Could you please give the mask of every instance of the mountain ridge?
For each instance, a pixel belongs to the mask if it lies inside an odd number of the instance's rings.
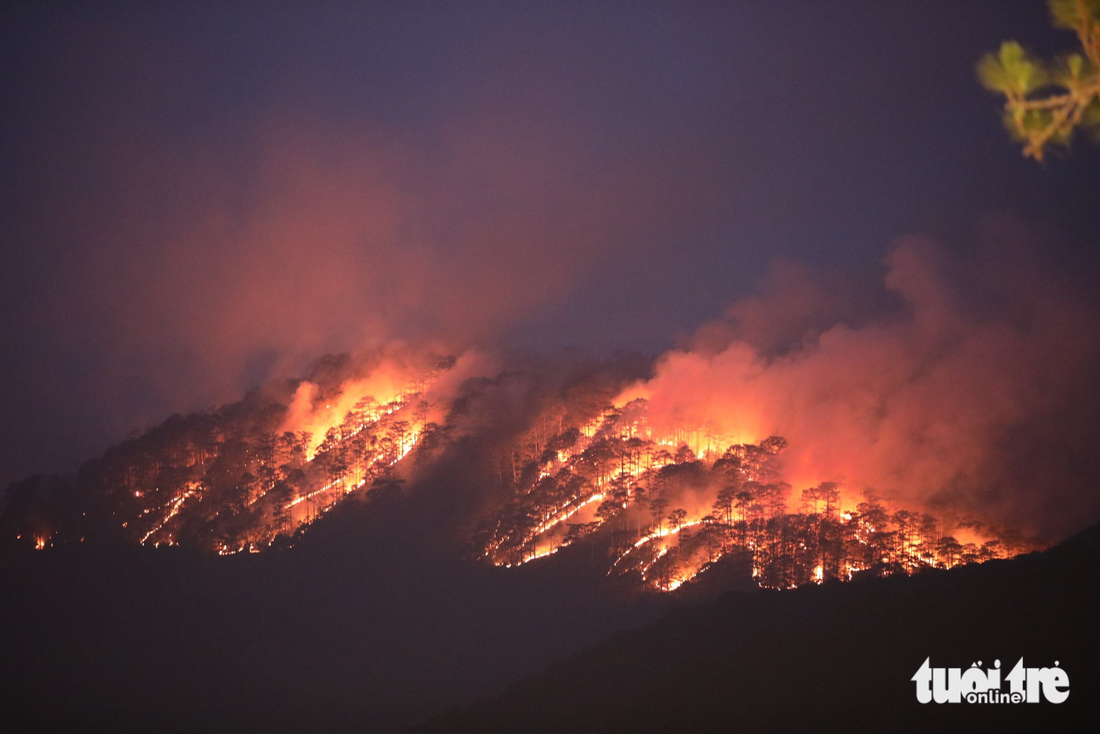
[[[919,574],[810,586],[788,591],[732,592],[689,609],[676,610],[648,627],[623,632],[513,685],[499,697],[454,710],[407,730],[407,734],[440,734],[456,732],[859,731],[905,731],[959,729],[999,731],[1041,730],[1091,731],[1100,719],[1100,706],[1093,694],[1099,681],[1100,639],[1093,616],[1100,605],[1100,526],[1093,526],[1047,551],[943,571],[932,569]],[[1070,677],[1070,698],[1063,704],[986,705],[917,703],[912,676],[927,657],[940,667],[967,667],[974,661],[1000,659],[1007,670],[1022,656],[1029,666],[1051,666],[1058,660]]]

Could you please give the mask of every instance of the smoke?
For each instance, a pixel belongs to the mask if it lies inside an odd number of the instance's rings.
[[[783,263],[762,294],[736,303],[724,319],[703,327],[687,347],[671,351],[659,360],[654,379],[630,387],[617,401],[648,397],[650,422],[659,429],[688,429],[726,441],[747,442],[778,434],[790,441],[783,457],[787,476],[797,489],[824,481],[840,481],[851,495],[864,488],[931,511],[972,514],[986,521],[1011,524],[1049,535],[1062,535],[1098,519],[1100,495],[1095,488],[1100,472],[1093,450],[1098,402],[1100,314],[1073,286],[1072,279],[1043,266],[1040,258],[1005,223],[987,230],[979,246],[964,254],[952,252],[928,236],[909,236],[897,241],[883,260],[884,272],[878,291],[853,297],[850,281],[813,278],[807,269]]]
[[[377,347],[394,338],[443,341],[452,350],[488,340],[500,328],[550,300],[564,298],[598,253],[631,230],[640,202],[624,202],[619,194],[576,181],[563,154],[526,141],[522,153],[501,153],[485,140],[458,134],[452,153],[458,160],[441,166],[421,160],[414,143],[377,143],[352,135],[295,131],[290,123],[269,131],[248,180],[207,160],[202,166],[170,160],[164,167],[177,189],[165,198],[188,209],[186,216],[172,215],[151,234],[141,231],[148,227],[144,196],[124,203],[112,227],[112,242],[94,250],[65,276],[51,314],[54,329],[87,335],[86,349],[102,354],[126,376],[137,366],[169,394],[202,391],[224,400],[267,374],[294,374],[319,354]],[[605,208],[621,208],[618,222],[608,222]],[[570,211],[568,222],[555,220],[559,211]],[[136,174],[133,186],[138,191],[147,183]]]
[[[488,343],[535,315],[564,304],[614,255],[636,254],[715,203],[716,177],[708,142],[673,120],[693,117],[682,102],[666,101],[662,85],[633,83],[667,68],[663,57],[624,62],[622,43],[633,53],[653,50],[644,37],[609,46],[599,31],[554,15],[561,32],[549,37],[537,16],[344,9],[254,17],[234,11],[64,12],[31,18],[14,49],[17,83],[6,87],[6,185],[15,180],[3,212],[11,221],[0,235],[4,343],[17,345],[0,362],[5,382],[16,386],[0,399],[0,412],[11,418],[0,431],[0,483],[33,470],[62,468],[169,414],[231,401],[274,376],[299,377],[319,355],[372,349],[396,340],[439,343],[450,354]],[[622,23],[608,15],[600,23],[615,31]]]
[[[279,432],[307,433],[310,437],[306,447],[306,456],[312,460],[330,428],[340,425],[348,414],[359,406],[376,415],[389,411],[387,405],[403,399],[411,392],[419,393],[424,412],[422,420],[444,422],[448,408],[466,380],[495,374],[497,370],[495,358],[480,350],[468,350],[452,361],[442,362],[436,354],[422,348],[415,349],[399,342],[393,342],[374,354],[360,355],[350,374],[327,390],[318,382],[303,380],[297,386],[287,406],[287,412]]]
[[[687,203],[660,193],[645,158],[598,163],[583,135],[544,134],[537,124],[510,119],[503,130],[476,119],[457,121],[434,142],[395,133],[379,134],[284,116],[262,124],[248,150],[233,158],[217,147],[177,152],[160,150],[156,140],[121,143],[105,166],[120,185],[70,206],[83,192],[54,190],[42,195],[39,240],[80,243],[52,259],[47,283],[33,292],[34,309],[8,327],[12,342],[29,346],[17,359],[26,399],[10,395],[6,413],[35,416],[32,396],[49,395],[51,405],[32,443],[65,447],[79,458],[175,411],[189,411],[232,400],[271,377],[299,377],[320,354],[376,349],[394,339],[435,344],[450,354],[494,342],[497,334],[544,308],[567,301],[607,254],[639,241],[656,220],[682,217]],[[55,417],[57,404],[73,406],[82,416]],[[28,462],[11,459],[4,470],[29,471]]]

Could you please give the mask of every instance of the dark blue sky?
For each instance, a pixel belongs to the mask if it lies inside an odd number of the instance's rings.
[[[912,232],[931,232],[952,247],[965,247],[986,217],[1008,215],[1045,234],[1054,259],[1070,264],[1089,257],[1100,227],[1100,152],[1081,141],[1069,156],[1040,166],[1024,159],[1000,128],[997,100],[979,88],[972,71],[980,54],[1013,37],[1042,52],[1070,46],[1073,36],[1050,29],[1043,2],[831,2],[812,3],[394,3],[266,8],[263,4],[134,3],[100,7],[31,4],[0,15],[0,480],[72,464],[169,414],[234,399],[272,374],[295,374],[324,351],[355,349],[389,339],[436,340],[457,349],[471,344],[660,351],[755,288],[775,258],[798,258],[819,269],[874,273],[892,238]]]

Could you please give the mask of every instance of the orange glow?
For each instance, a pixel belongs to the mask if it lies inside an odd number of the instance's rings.
[[[476,358],[467,358],[456,367],[454,359],[426,367],[406,364],[394,357],[386,357],[363,376],[350,379],[321,398],[321,387],[306,380],[299,384],[276,433],[252,445],[247,476],[242,476],[235,500],[241,504],[214,512],[247,513],[247,523],[236,523],[234,536],[219,540],[213,549],[223,556],[244,551],[257,552],[272,545],[277,535],[289,536],[330,510],[336,502],[355,491],[368,491],[374,482],[391,479],[397,467],[419,444],[428,424],[443,420],[452,393],[459,381],[481,365]],[[142,544],[175,545],[184,515],[203,512],[203,500],[210,490],[203,473],[203,456],[186,468],[195,470],[196,479],[177,486],[168,497],[159,488],[134,490],[129,494],[145,506],[135,512],[141,533],[138,539]]]
[[[799,491],[782,481],[782,464],[777,456],[787,444],[781,439],[724,445],[716,432],[661,426],[661,419],[653,420],[644,390],[633,386],[606,410],[579,426],[572,444],[549,455],[533,452],[538,470],[531,486],[517,486],[516,508],[500,513],[482,555],[497,565],[511,567],[549,556],[582,537],[602,530],[612,556],[608,574],[631,576],[653,590],[674,591],[732,552],[752,556],[753,576],[761,586],[785,588],[837,578],[848,581],[861,570],[875,573],[912,572],[924,567],[945,568],[1023,551],[1027,545],[1002,546],[991,529],[983,535],[970,527],[894,507],[831,482],[803,478]]]

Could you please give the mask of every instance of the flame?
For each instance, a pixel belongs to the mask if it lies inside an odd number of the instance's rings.
[[[819,483],[796,493],[782,478],[778,456],[786,442],[773,437],[759,442],[722,445],[723,437],[695,428],[663,428],[650,417],[644,389],[634,385],[604,411],[578,426],[572,446],[555,450],[548,459],[539,449],[530,452],[538,469],[532,486],[517,486],[515,500],[498,515],[482,556],[497,565],[512,567],[550,556],[583,536],[603,530],[613,558],[607,574],[630,575],[654,590],[675,591],[731,553],[747,554],[752,560],[752,574],[760,585],[781,588],[838,579],[849,580],[860,571],[912,573],[924,567],[945,568],[1027,550],[1027,543],[1003,544],[991,528],[935,518],[864,497],[834,482]],[[674,506],[663,494],[678,474],[695,478],[675,494]]]
[[[365,378],[349,381],[343,385],[338,395],[318,402],[320,387],[306,380],[300,383],[288,408],[287,416],[279,432],[309,433],[307,457],[310,461],[315,457],[327,434],[346,420],[350,413],[359,409],[362,414],[355,432],[387,415],[391,414],[406,403],[411,395],[421,392],[424,386],[418,386],[416,378],[411,376],[407,367],[393,359],[385,359]]]
[[[192,483],[188,487],[181,495],[170,501],[169,510],[161,521],[151,529],[141,538],[140,543],[144,545],[151,537],[160,531],[179,513],[185,502],[196,494],[200,489],[199,485]]]
[[[272,545],[278,535],[290,536],[330,510],[342,498],[356,491],[367,491],[375,482],[388,480],[399,465],[417,447],[431,424],[442,420],[455,387],[472,372],[484,368],[484,360],[475,355],[457,362],[450,360],[408,364],[393,356],[378,360],[373,369],[334,388],[303,381],[297,387],[276,430],[266,434],[253,434],[243,445],[238,438],[218,432],[212,449],[189,444],[172,455],[185,457],[170,470],[192,478],[159,486],[140,483],[138,468],[128,468],[122,482],[129,505],[119,512],[121,523],[141,544],[176,545],[182,528],[210,527],[214,535],[212,549],[223,555],[259,551]],[[208,473],[218,467],[217,459],[224,446],[243,446],[245,453],[234,459],[234,472],[244,472],[227,500],[225,477]],[[206,501],[213,491],[221,492],[217,505]],[[229,527],[232,531],[218,535],[217,527]]]

